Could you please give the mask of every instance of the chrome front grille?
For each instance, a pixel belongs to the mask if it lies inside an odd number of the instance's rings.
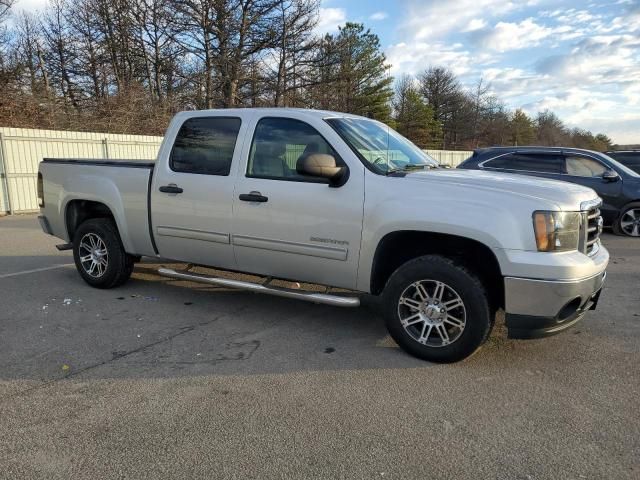
[[[600,210],[598,205],[584,212],[583,213],[583,229],[581,250],[586,254],[590,256],[595,255],[599,249],[600,243],[600,236],[602,232],[603,222]]]

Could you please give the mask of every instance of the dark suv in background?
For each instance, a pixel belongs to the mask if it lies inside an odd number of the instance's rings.
[[[533,147],[493,147],[474,151],[471,157],[458,166],[458,168],[522,174],[575,183],[589,187],[596,191],[603,201],[602,214],[605,225],[613,227],[615,233],[636,237],[640,237],[640,175],[624,165],[604,154],[592,151],[571,148]]]
[[[640,173],[640,150],[621,150],[619,151],[611,151],[605,152],[605,154],[638,173]]]

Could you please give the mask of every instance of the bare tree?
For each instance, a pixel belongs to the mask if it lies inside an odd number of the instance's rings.
[[[46,64],[52,78],[56,83],[64,100],[69,102],[73,107],[77,107],[76,92],[76,87],[72,78],[75,59],[76,49],[66,19],[68,12],[65,0],[51,0],[44,19],[43,33],[46,50],[45,55]]]
[[[484,112],[486,108],[491,85],[486,83],[480,78],[471,92],[469,97],[471,102],[471,106],[469,132],[471,141],[474,148],[477,148],[479,143],[480,131],[482,127],[482,121]]]
[[[15,2],[15,0],[0,0],[0,24],[1,24],[5,21],[9,14],[12,6]]]
[[[77,63],[76,75],[79,77],[78,82],[85,86],[87,96],[97,102],[106,96],[108,88],[108,82],[109,70],[107,64],[108,58],[105,47],[105,36],[100,26],[99,5],[95,0],[71,0],[70,8],[75,12],[68,20],[79,48],[76,53]]]
[[[170,69],[176,66],[176,58],[183,50],[176,40],[178,33],[173,17],[172,5],[169,0],[132,0],[132,14],[135,22],[133,34],[138,47],[138,53],[144,66],[144,73],[151,96],[159,103],[172,91],[168,74]]]
[[[33,14],[22,12],[18,19],[16,29],[16,34],[17,48],[22,62],[27,72],[29,80],[29,88],[31,93],[36,96],[48,97],[50,88],[49,75],[45,64],[44,55],[43,39],[41,34],[42,30],[42,26],[38,20]]]
[[[182,32],[179,37],[179,41],[187,53],[194,59],[191,63],[191,72],[189,80],[194,84],[196,93],[195,106],[199,108],[213,108],[215,99],[214,74],[214,63],[213,24],[215,16],[214,9],[214,0],[175,0],[176,16],[176,23]]]
[[[232,107],[238,105],[239,101],[238,93],[241,82],[246,79],[242,76],[244,68],[254,59],[257,54],[273,47],[277,39],[274,26],[277,18],[277,8],[281,0],[217,0],[214,4],[215,18],[213,25],[213,32],[215,40],[214,57],[214,64],[217,68],[218,77],[222,93],[222,107]]]
[[[277,31],[276,43],[272,53],[273,61],[266,62],[273,65],[275,81],[273,102],[275,106],[285,106],[298,105],[294,93],[308,84],[308,69],[313,61],[311,54],[316,47],[316,42],[312,35],[313,29],[316,25],[318,20],[319,0],[281,0],[277,7],[277,15],[275,19],[275,24]]]

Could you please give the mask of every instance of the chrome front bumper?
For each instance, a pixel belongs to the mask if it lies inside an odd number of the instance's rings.
[[[545,280],[509,277],[505,277],[505,315],[510,338],[534,338],[558,333],[578,322],[588,310],[595,309],[606,275],[604,270],[596,274],[585,278],[570,280]]]

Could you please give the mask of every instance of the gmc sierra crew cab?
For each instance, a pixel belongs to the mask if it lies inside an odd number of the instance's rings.
[[[573,184],[512,174],[437,168],[437,163],[405,138],[378,121],[341,113],[296,109],[229,109],[178,113],[171,122],[155,162],[60,159],[44,159],[39,168],[40,223],[44,231],[66,242],[58,247],[72,249],[78,272],[91,287],[110,288],[124,284],[141,256],[157,257],[266,277],[260,284],[163,268],[160,275],[345,307],[359,306],[361,294],[376,295],[390,335],[406,352],[423,359],[439,362],[457,361],[470,355],[487,339],[497,310],[503,309],[511,338],[541,337],[567,329],[595,307],[604,281],[609,255],[598,239],[602,228],[599,198],[592,189]],[[324,292],[279,288],[271,284],[272,278],[327,286]]]

